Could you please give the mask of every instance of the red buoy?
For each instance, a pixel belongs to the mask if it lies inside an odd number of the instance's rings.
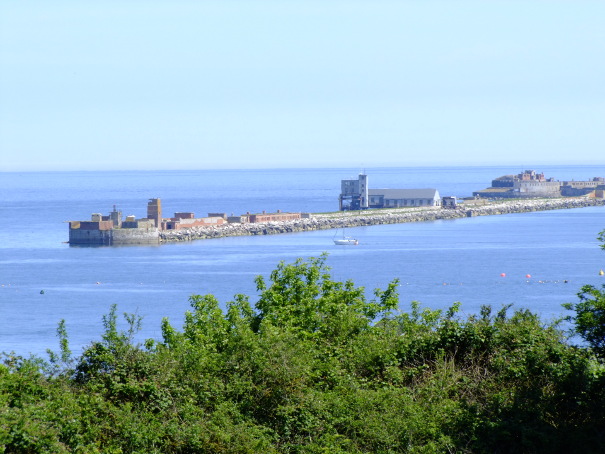
[[[526,274],[526,278],[529,278],[527,279],[531,278],[531,275],[530,274]]]

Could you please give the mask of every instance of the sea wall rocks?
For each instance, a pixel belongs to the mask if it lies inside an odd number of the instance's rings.
[[[590,198],[558,198],[556,199],[522,200],[512,200],[477,203],[473,202],[460,204],[457,209],[445,209],[438,207],[428,207],[388,209],[347,212],[314,214],[309,218],[290,221],[264,223],[260,224],[227,224],[219,226],[199,227],[183,230],[160,232],[160,242],[173,242],[236,236],[265,235],[364,226],[412,222],[422,222],[488,215],[496,215],[562,209],[578,208],[592,206],[605,206],[605,200]]]

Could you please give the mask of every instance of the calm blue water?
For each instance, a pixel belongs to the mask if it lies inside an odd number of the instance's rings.
[[[87,219],[93,211],[107,214],[115,203],[124,215],[145,216],[148,197],[161,197],[165,216],[180,211],[237,213],[281,210],[320,212],[337,210],[340,179],[355,177],[359,169],[293,170],[0,173],[0,351],[41,354],[48,348],[57,349],[56,328],[58,321],[65,318],[74,352],[100,335],[102,317],[114,302],[120,312],[136,312],[144,317],[141,339],[159,336],[161,317],[167,317],[179,327],[190,295],[212,293],[224,304],[239,292],[255,297],[254,276],[268,275],[279,261],[320,255],[324,251],[330,254],[328,261],[337,280],[351,279],[368,290],[385,287],[393,278],[400,278],[401,310],[407,310],[414,299],[432,308],[444,308],[461,300],[463,314],[475,313],[483,303],[497,308],[509,303],[538,312],[547,320],[564,314],[560,304],[574,300],[581,285],[605,283],[598,270],[605,267],[605,255],[595,238],[605,227],[605,207],[591,208],[350,229],[350,234],[361,239],[358,247],[339,247],[332,245],[332,230],[275,236],[230,238],[148,247],[69,247],[67,221]],[[488,186],[495,176],[520,172],[526,168],[493,167],[366,169],[372,188],[436,187],[441,194],[463,197]],[[605,175],[605,166],[532,166],[550,177],[581,180]]]

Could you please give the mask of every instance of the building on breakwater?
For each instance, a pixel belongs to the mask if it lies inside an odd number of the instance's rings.
[[[122,212],[116,209],[115,204],[113,210],[106,217],[98,213],[92,213],[90,221],[69,221],[69,245],[101,245],[124,244],[159,244],[159,233],[154,220],[149,218],[141,219],[136,219],[135,216],[127,216],[125,220],[122,219]]]
[[[526,170],[518,175],[505,175],[492,180],[492,186],[483,190],[473,192],[473,196],[477,197],[494,198],[570,197],[586,196],[593,197],[602,198],[605,187],[605,178],[599,177],[595,177],[590,180],[584,181],[560,181],[553,178],[546,178],[544,173],[538,173],[533,170]]]
[[[359,174],[357,179],[353,179],[341,180],[341,193],[339,197],[339,211],[350,210],[360,210],[369,208],[369,199],[368,176],[363,173]]]
[[[121,211],[114,205],[112,211],[107,215],[92,213],[90,221],[69,221],[69,245],[116,245],[139,244],[159,244],[161,240],[160,232],[179,231],[187,231],[194,228],[219,228],[229,223],[250,224],[296,220],[306,216],[300,213],[287,213],[281,212],[253,214],[247,213],[245,215],[228,217],[225,213],[211,213],[206,217],[196,218],[193,212],[176,212],[172,218],[163,218],[161,199],[153,198],[147,203],[147,217],[138,219],[134,215],[130,215],[123,219]]]
[[[458,202],[456,197],[454,196],[446,196],[442,197],[442,207],[445,208],[452,209],[456,209],[458,206]]]
[[[441,206],[442,202],[438,190],[433,188],[423,189],[369,189],[368,182],[368,176],[362,172],[357,179],[353,179],[341,180],[341,193],[339,197],[339,211],[354,210],[359,210],[377,208],[393,208],[408,207],[431,206]],[[455,200],[453,203],[449,197],[448,200],[449,206],[455,206]]]
[[[397,208],[404,207],[441,206],[442,200],[437,189],[431,188],[426,189],[371,189],[369,192],[370,197],[369,208]]]
[[[237,223],[241,224],[256,223],[279,222],[286,221],[292,221],[310,216],[308,214],[298,213],[285,213],[278,209],[276,213],[266,213],[264,210],[262,213],[256,214],[247,213],[239,216],[230,216],[226,218],[229,223]]]

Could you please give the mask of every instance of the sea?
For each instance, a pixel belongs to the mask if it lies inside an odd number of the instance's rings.
[[[232,170],[134,171],[0,173],[0,351],[45,357],[47,349],[58,351],[57,324],[64,319],[72,350],[76,355],[103,333],[103,318],[115,303],[120,317],[119,328],[126,329],[122,313],[142,316],[142,328],[134,340],[161,339],[161,319],[166,318],[180,329],[192,295],[214,294],[223,307],[238,294],[247,294],[253,304],[258,298],[254,277],[268,277],[278,264],[328,254],[327,263],[335,280],[350,281],[365,288],[368,300],[373,298],[373,289],[382,289],[397,278],[401,312],[409,311],[411,301],[419,301],[424,307],[443,310],[460,301],[462,318],[478,312],[482,305],[489,305],[496,311],[509,304],[515,309],[530,309],[548,323],[568,315],[562,303],[578,301],[577,293],[584,284],[601,286],[605,280],[598,272],[605,267],[605,255],[596,236],[605,229],[605,207],[597,207],[352,228],[346,233],[359,239],[359,246],[335,246],[332,240],[336,232],[331,230],[264,236],[233,237],[154,246],[78,247],[68,245],[68,220],[89,220],[92,213],[108,214],[115,206],[125,215],[146,216],[147,199],[160,197],[165,218],[176,212],[193,212],[200,217],[217,212],[235,214],[282,211],[315,213],[337,211],[341,179],[356,178],[362,170],[367,174],[370,188],[437,188],[441,196],[467,197],[488,186],[495,177],[523,172],[527,168],[511,166],[473,166],[465,167],[435,167]],[[532,168],[558,180],[585,180],[605,175],[605,166],[563,166],[541,165]]]

